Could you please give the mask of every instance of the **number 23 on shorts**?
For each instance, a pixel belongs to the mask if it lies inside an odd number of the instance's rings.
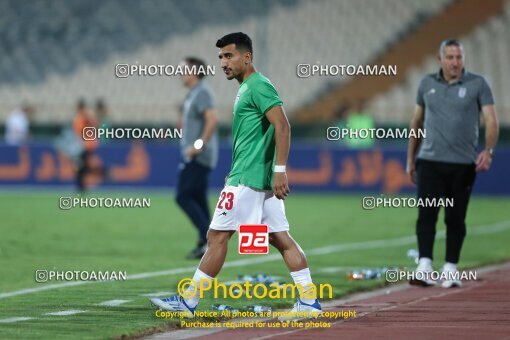
[[[233,208],[234,200],[234,193],[232,192],[226,191],[222,191],[220,197],[217,207],[219,209],[231,210]]]

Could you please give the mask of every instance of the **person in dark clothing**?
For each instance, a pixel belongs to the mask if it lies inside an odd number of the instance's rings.
[[[482,76],[466,71],[464,67],[464,51],[461,43],[453,38],[441,42],[438,59],[441,65],[439,72],[424,76],[419,86],[414,117],[411,123],[411,129],[425,129],[426,137],[422,140],[418,138],[410,138],[407,158],[407,171],[412,181],[416,183],[418,198],[431,199],[446,198],[453,202],[452,206],[445,206],[446,242],[446,257],[442,272],[449,275],[441,275],[443,288],[460,287],[461,282],[456,274],[462,246],[466,233],[465,220],[470,196],[477,172],[489,170],[492,162],[494,148],[497,142],[499,129],[492,92],[487,82]],[[419,251],[419,261],[416,273],[432,273],[433,250],[439,206],[420,206],[416,226]],[[480,111],[485,121],[485,147],[481,152],[477,153]],[[418,275],[409,283],[425,286],[436,283],[425,275]]]
[[[210,221],[210,214],[207,197],[208,177],[211,170],[215,168],[218,158],[218,140],[216,128],[217,122],[213,95],[204,80],[205,73],[201,72],[205,69],[205,63],[200,59],[193,57],[184,58],[184,63],[191,70],[196,70],[180,77],[184,86],[189,89],[182,108],[182,122],[183,136],[181,140],[181,157],[180,170],[177,188],[176,200],[179,205],[188,216],[199,233],[197,245],[187,257],[191,259],[200,259],[207,249],[207,233]]]

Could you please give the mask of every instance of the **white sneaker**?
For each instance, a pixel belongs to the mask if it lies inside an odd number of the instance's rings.
[[[416,269],[414,275],[409,282],[412,285],[420,286],[425,287],[436,285],[436,282],[430,278],[430,273],[433,272],[433,268],[431,264],[431,259],[427,258],[420,258]]]
[[[455,265],[445,264],[445,265],[442,269],[441,277],[445,277],[447,278],[442,281],[441,286],[444,288],[460,288],[462,287],[462,283],[459,278],[460,276],[458,270],[457,270]]]
[[[442,282],[441,285],[444,288],[461,288],[462,286],[462,282],[459,280],[446,280]]]
[[[194,313],[195,309],[188,306],[184,300],[180,295],[176,295],[161,299],[159,298],[155,298],[149,299],[153,305],[161,310],[168,311],[181,312],[183,317],[192,318],[194,317]]]
[[[319,317],[322,313],[322,308],[317,298],[314,303],[310,305],[305,303],[298,299],[293,308],[289,311],[283,315],[278,318],[279,321],[292,321],[310,318],[315,318]]]

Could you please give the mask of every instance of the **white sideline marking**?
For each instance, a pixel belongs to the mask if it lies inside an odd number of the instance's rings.
[[[322,255],[340,252],[381,248],[392,246],[398,246],[416,243],[416,235],[396,238],[349,243],[310,249],[305,252],[307,256],[312,255]],[[0,299],[43,291],[100,282],[113,282],[111,281],[75,281],[62,283],[46,285],[40,287],[24,289],[5,293],[0,293]],[[127,275],[127,280],[143,279],[153,277],[180,274],[194,272],[197,266],[193,267],[184,267],[161,271],[140,273],[139,274]],[[226,262],[222,268],[238,267],[281,260],[281,254],[272,254],[267,256]],[[468,235],[480,235],[494,233],[510,229],[510,220],[492,224],[475,227],[468,230]],[[445,238],[445,231],[437,232],[436,239],[440,239]]]
[[[20,290],[12,292],[4,293],[0,293],[0,299],[7,298],[12,296],[23,295],[41,291],[61,288],[65,287],[81,285],[87,282],[85,281],[77,281],[73,282],[69,282],[57,284],[53,284],[45,285],[41,287],[25,289]]]
[[[88,311],[82,310],[66,310],[68,311],[64,311],[52,312],[45,313],[42,315],[60,316],[65,316],[77,314],[86,312]]]
[[[125,303],[133,301],[131,300],[107,300],[109,301],[104,301],[95,305],[99,306],[118,306]]]
[[[194,338],[202,336],[210,335],[216,333],[221,332],[225,330],[224,328],[206,329],[195,328],[193,329],[179,329],[175,331],[155,334],[142,338],[148,340],[166,340],[170,339],[175,340],[180,340]],[[262,319],[257,319],[257,321],[262,321]]]
[[[157,292],[155,293],[141,294],[140,296],[148,297],[152,297],[169,296],[177,293],[173,292]]]
[[[405,283],[393,284],[389,286],[373,291],[350,294],[345,298],[322,303],[323,310],[328,310],[332,308],[347,304],[351,304],[358,301],[380,296],[391,294],[397,292],[411,289],[415,289],[406,282]],[[219,328],[209,329],[190,328],[174,330],[161,333],[157,333],[144,338],[147,340],[185,339],[189,339],[214,334],[232,329],[224,327]],[[300,328],[253,338],[258,340],[276,337],[308,330],[307,328]],[[478,273],[484,274],[493,271],[510,267],[510,263],[506,263],[502,265],[493,265],[476,269]],[[359,317],[385,310],[388,310],[396,306],[385,307],[387,303],[379,303],[380,307],[374,311],[361,313],[357,315]],[[440,293],[444,295],[453,294],[461,291],[465,291],[466,288],[461,288],[455,291],[451,289],[446,292]],[[338,320],[330,323],[337,324],[347,320]],[[417,300],[414,300],[409,303],[416,303]],[[221,334],[218,334],[217,338],[221,338]],[[267,319],[258,319],[261,321]],[[472,289],[473,287],[466,289]]]
[[[34,319],[36,318],[30,317],[10,317],[12,318],[0,319],[0,323],[14,323],[14,322],[30,320]]]
[[[332,273],[345,272],[357,270],[356,268],[352,267],[324,267],[322,268],[318,268],[313,270],[313,273]]]
[[[201,336],[205,336],[224,331],[226,329],[222,328],[210,329],[191,328],[189,329],[179,329],[175,331],[155,334],[142,338],[148,340],[180,340],[200,337]],[[257,321],[261,321],[264,319],[257,319]]]

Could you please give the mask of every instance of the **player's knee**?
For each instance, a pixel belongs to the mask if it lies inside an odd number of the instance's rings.
[[[227,245],[229,240],[232,235],[232,233],[213,230],[209,229],[208,233],[207,234],[207,239],[208,247],[222,246],[226,246]]]
[[[281,245],[280,239],[276,236],[275,235],[274,233],[270,233],[269,236],[268,242],[273,246],[279,249],[279,248]]]
[[[292,240],[289,235],[285,232],[280,232],[282,233],[270,233],[269,236],[269,243],[280,251],[283,251],[289,249],[292,245]]]
[[[464,237],[466,234],[466,227],[465,223],[461,222],[453,221],[447,221],[445,220],[447,234],[456,234],[456,235]]]
[[[274,235],[275,234],[270,233],[269,236],[269,240],[268,238],[269,244],[273,245],[275,244],[273,244],[275,240]]]
[[[453,217],[449,216],[451,217],[445,217],[444,221],[446,225],[447,229],[459,231],[459,232],[466,229],[466,226],[463,219],[461,219]]]
[[[467,233],[467,229],[465,227],[463,228],[459,231],[459,237],[463,239],[463,237],[464,239]]]
[[[437,222],[437,215],[433,214],[419,214],[417,222],[417,226],[423,228],[427,228],[434,227],[434,229]]]
[[[177,194],[175,198],[176,202],[181,206],[185,205],[191,198],[191,194],[190,196],[186,191],[182,191]]]

